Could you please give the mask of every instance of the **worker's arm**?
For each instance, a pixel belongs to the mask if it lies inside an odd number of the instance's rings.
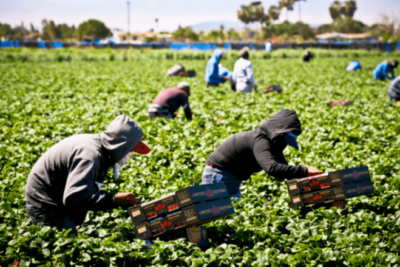
[[[99,166],[91,160],[80,158],[75,158],[72,163],[65,187],[63,197],[63,203],[66,208],[70,210],[107,210],[115,208],[119,206],[115,199],[114,194],[97,190],[93,191],[92,188],[97,186],[95,183],[99,174]]]
[[[282,160],[283,155],[276,157],[272,152],[269,141],[261,136],[256,138],[253,149],[254,155],[261,168],[265,171],[270,175],[277,178],[298,178],[307,177],[308,173],[307,167],[302,165],[293,166],[287,165],[286,160]]]
[[[192,113],[189,103],[187,103],[187,104],[183,106],[184,111],[187,119],[190,120],[192,120]]]
[[[190,120],[192,119],[192,112],[189,103],[189,99],[188,95],[185,95],[181,94],[179,100],[180,98],[180,104],[183,108],[187,119]]]

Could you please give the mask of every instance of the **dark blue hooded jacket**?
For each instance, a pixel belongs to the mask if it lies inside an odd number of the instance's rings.
[[[221,77],[219,71],[219,63],[221,58],[223,54],[223,51],[219,49],[215,49],[212,56],[209,60],[206,67],[205,80],[207,83],[214,84],[219,84],[222,82],[220,81]]]
[[[386,62],[381,62],[376,68],[373,73],[373,78],[376,80],[380,80],[384,81],[387,77],[389,80],[393,80],[395,78],[394,71],[393,67],[388,64],[390,63]],[[387,75],[390,74],[391,74],[391,76]]]

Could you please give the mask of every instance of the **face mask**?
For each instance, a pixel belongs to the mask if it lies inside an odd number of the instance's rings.
[[[132,151],[130,152],[124,157],[119,161],[118,162],[114,164],[113,169],[113,173],[116,178],[118,178],[119,174],[119,169],[123,167],[127,162],[130,157],[131,157],[134,152]]]

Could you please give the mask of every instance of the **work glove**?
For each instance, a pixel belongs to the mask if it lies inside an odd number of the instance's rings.
[[[136,198],[135,194],[131,193],[117,193],[115,196],[115,202],[117,206],[127,209],[128,208],[136,205],[141,203],[141,201],[137,199]]]

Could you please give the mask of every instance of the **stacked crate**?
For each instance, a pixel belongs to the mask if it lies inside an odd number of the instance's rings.
[[[289,194],[291,198],[291,205],[295,208],[316,204],[320,204],[333,202],[337,203],[348,198],[369,194],[374,192],[374,188],[371,179],[368,167],[360,165],[359,167],[351,168],[314,176],[298,179],[294,179],[286,182],[288,187]]]
[[[128,211],[132,221],[135,226],[135,231],[138,238],[143,239],[147,239],[156,237],[165,233],[173,231],[177,229],[198,225],[226,216],[235,212],[228,194],[226,187],[224,183],[217,183],[215,184],[195,185],[179,190],[176,192],[146,203],[129,208]]]

